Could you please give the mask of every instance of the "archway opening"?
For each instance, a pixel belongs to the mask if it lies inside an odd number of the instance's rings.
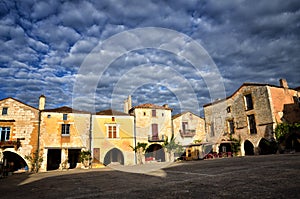
[[[299,152],[300,150],[300,134],[298,134],[294,133],[290,135],[286,140],[286,150],[291,151],[296,150],[294,151]]]
[[[245,155],[254,155],[254,147],[252,143],[248,140],[246,140],[244,144]]]
[[[80,155],[81,149],[69,149],[68,152],[68,161],[70,165],[69,169],[71,169],[76,168],[77,164],[81,161],[79,161],[79,157]]]
[[[165,160],[165,154],[164,150],[162,146],[158,144],[154,144],[150,145],[146,150],[146,152],[145,156],[146,160],[154,160],[162,162],[166,161]]]
[[[267,140],[264,138],[262,138],[259,143],[259,149],[260,155],[272,154],[276,153],[277,149],[277,145],[275,141],[271,142]]]
[[[59,169],[59,168],[61,161],[61,149],[48,149],[47,160],[47,170],[54,170]]]
[[[4,157],[3,160],[6,161],[6,167],[8,168],[8,172],[13,172],[22,169],[24,170],[27,166],[28,169],[28,166],[24,159],[19,155],[16,153],[8,151],[4,151],[3,153]]]
[[[124,158],[123,154],[119,149],[115,148],[112,149],[106,153],[104,160],[104,165],[108,165],[108,164],[117,162],[123,165],[124,165]]]

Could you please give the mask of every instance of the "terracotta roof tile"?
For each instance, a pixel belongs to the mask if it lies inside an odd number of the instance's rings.
[[[149,103],[145,103],[145,104],[138,105],[132,108],[132,109],[139,108],[143,108],[156,109],[160,109],[171,110],[172,112],[172,108],[170,108],[165,105],[161,106]]]
[[[61,107],[60,107],[52,109],[46,109],[42,111],[45,112],[51,112],[66,113],[80,113],[89,114],[89,112],[85,111],[76,110],[71,108],[72,107],[63,106]]]
[[[128,116],[130,115],[123,112],[118,111],[110,109],[106,110],[105,110],[97,112],[96,115],[106,115],[115,116],[113,115],[118,116]]]

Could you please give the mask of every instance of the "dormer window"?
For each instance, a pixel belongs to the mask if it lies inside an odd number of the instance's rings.
[[[8,108],[7,107],[3,107],[2,111],[2,115],[7,115],[8,112]]]

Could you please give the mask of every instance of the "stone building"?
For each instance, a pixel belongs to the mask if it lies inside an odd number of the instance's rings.
[[[148,103],[146,104],[142,104],[129,109],[129,113],[135,117],[135,123],[136,143],[147,143],[148,147],[146,153],[146,160],[165,161],[165,154],[164,150],[162,146],[165,140],[171,138],[172,134],[172,122],[171,115],[172,109],[167,106],[166,104],[162,106],[157,105]]]
[[[274,132],[276,125],[284,121],[294,122],[296,121],[300,121],[298,94],[296,90],[288,88],[287,80],[281,79],[280,82],[280,86],[266,84],[252,83],[245,83],[230,96],[225,99],[215,101],[215,102],[204,105],[205,122],[206,128],[207,138],[209,142],[214,143],[213,151],[218,152],[216,153],[230,151],[230,145],[233,139],[239,140],[241,145],[240,149],[242,155],[263,154],[272,152],[268,145],[275,139]]]
[[[42,110],[41,115],[40,148],[43,158],[43,160],[40,171],[63,169],[67,168],[70,169],[75,168],[80,166],[79,155],[82,150],[91,150],[90,144],[91,132],[91,128],[90,123],[92,115],[88,112],[75,110],[69,107],[64,106],[58,108]]]
[[[31,165],[29,161],[24,157],[27,155],[31,155],[38,150],[38,144],[39,122],[39,110],[16,99],[10,97],[0,100],[0,167],[9,167],[8,170],[12,172],[20,169],[24,169],[27,165],[31,170]]]
[[[197,159],[202,158],[202,152],[201,154],[203,144],[206,140],[205,125],[205,120],[199,116],[189,111],[185,111],[187,112],[180,113],[173,116],[172,117],[173,132],[175,139],[177,143],[185,148],[185,159]]]
[[[134,133],[134,117],[128,114],[110,109],[101,111],[92,116],[92,147],[93,161],[93,165],[102,164],[107,165],[111,163],[115,163],[117,162],[123,165],[131,165],[135,164],[135,154],[132,148],[135,146]]]
[[[173,130],[174,136],[179,144],[184,146],[199,142],[205,141],[206,139],[205,127],[205,123],[204,119],[197,115],[189,111],[181,113],[180,113],[173,116],[172,117]]]

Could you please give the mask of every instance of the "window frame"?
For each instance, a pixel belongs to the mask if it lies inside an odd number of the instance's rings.
[[[107,124],[105,125],[106,127],[106,135],[108,139],[116,139],[120,138],[119,135],[119,125],[117,124]],[[111,134],[110,136],[110,132],[111,130]]]
[[[253,114],[249,114],[251,115],[247,115],[248,126],[249,132],[252,136],[253,135],[257,134],[257,130],[256,126],[255,115]]]
[[[0,141],[9,141],[10,140],[11,128],[6,126],[2,127],[0,127]],[[2,139],[3,131],[4,133],[4,139]]]
[[[214,137],[215,135],[215,131],[214,122],[211,122],[210,127],[210,137]]]
[[[235,120],[231,119],[227,121],[228,125],[228,131],[230,135],[235,134],[235,126],[234,121]]]
[[[62,124],[61,127],[61,136],[70,136],[70,129],[71,125],[69,124]]]
[[[152,115],[152,117],[157,117],[157,114],[156,109],[152,109],[152,113],[151,111]]]
[[[67,121],[68,119],[68,114],[63,114],[63,121]]]
[[[244,95],[245,109],[245,110],[249,111],[247,110],[253,110],[254,109],[254,105],[252,95],[251,93]]]
[[[2,115],[8,115],[8,107],[3,107],[2,110]]]

